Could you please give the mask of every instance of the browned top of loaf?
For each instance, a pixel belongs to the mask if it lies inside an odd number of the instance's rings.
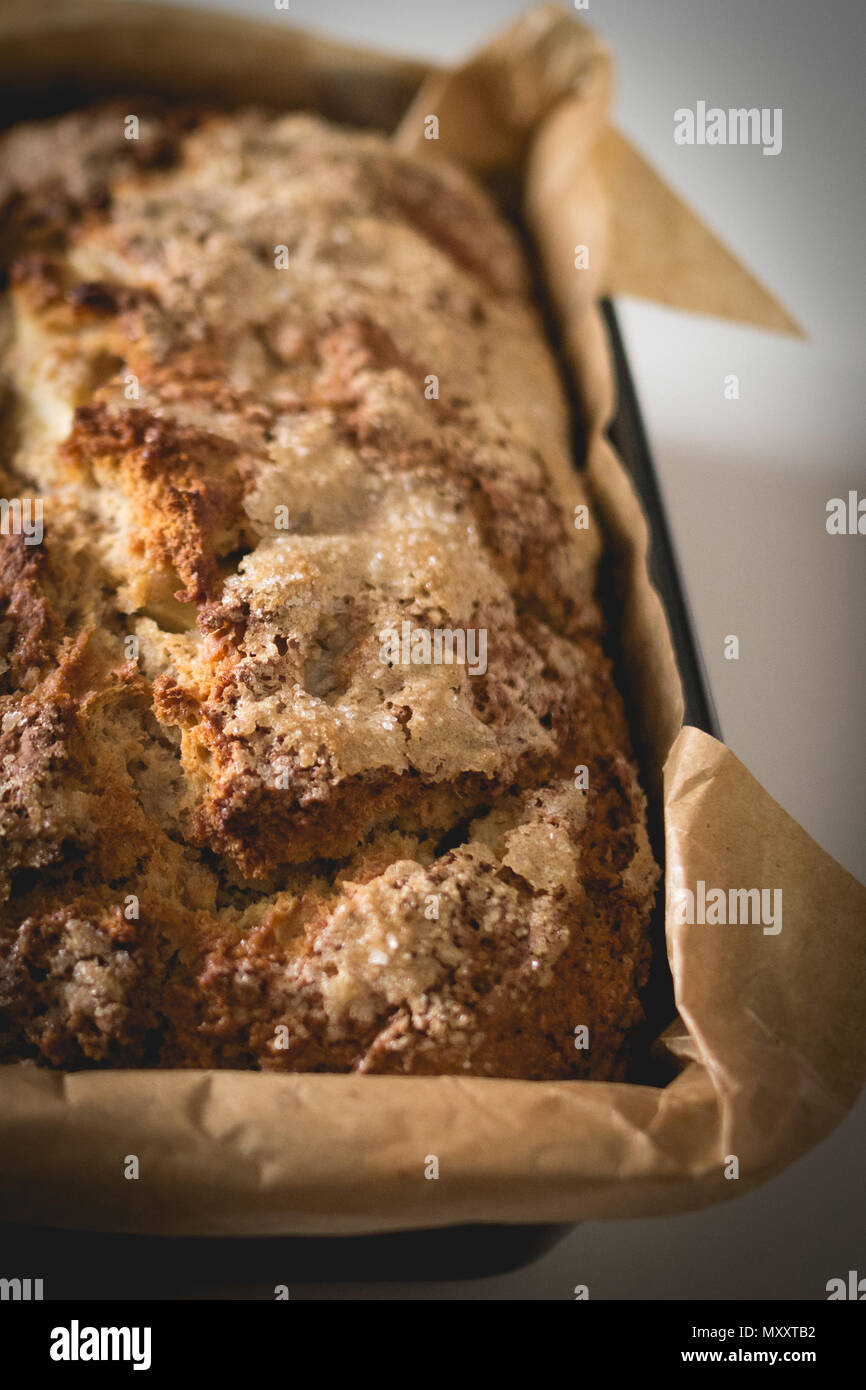
[[[603,653],[594,585],[598,534],[571,524],[583,491],[571,461],[567,411],[515,238],[477,187],[434,155],[409,160],[377,136],[340,131],[306,116],[214,115],[143,119],[139,142],[124,140],[123,111],[105,108],[11,131],[0,143],[0,184],[8,289],[0,315],[5,409],[0,494],[44,499],[44,543],[0,535],[0,1027],[3,1054],[61,1065],[192,1065],[528,1076],[619,1075],[648,962],[646,926],[656,878],[620,700]],[[397,664],[382,657],[383,633],[410,628],[486,631],[487,671],[454,664]],[[589,1050],[575,1049],[574,1027],[589,1025]],[[575,765],[588,766],[589,790],[575,787]]]

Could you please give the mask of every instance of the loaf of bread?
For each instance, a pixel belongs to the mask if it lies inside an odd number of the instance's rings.
[[[613,683],[595,589],[600,536],[572,459],[569,414],[517,237],[470,179],[435,156],[406,158],[377,135],[345,131],[303,115],[164,113],[129,120],[129,108],[100,108],[11,129],[0,141],[3,267],[0,558],[0,1057],[60,1067],[211,1067],[601,1079],[623,1077],[650,961],[648,922],[658,879],[621,701]]]

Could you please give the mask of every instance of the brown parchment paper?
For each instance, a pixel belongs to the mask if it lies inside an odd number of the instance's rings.
[[[635,716],[650,757],[649,793],[663,798],[667,868],[689,886],[783,889],[783,929],[773,936],[756,926],[679,926],[669,906],[665,931],[678,1013],[659,1045],[680,1070],[665,1088],[624,1084],[177,1071],[56,1073],[23,1066],[0,1067],[0,1217],[33,1224],[172,1234],[348,1234],[474,1222],[551,1222],[676,1212],[733,1196],[778,1171],[829,1132],[851,1105],[866,1076],[866,891],[795,824],[723,744],[683,724],[682,692],[664,612],[646,573],[647,526],[629,479],[604,434],[614,406],[614,375],[596,296],[603,290],[633,291],[685,309],[718,313],[777,330],[797,332],[794,322],[606,122],[613,65],[603,45],[568,12],[549,5],[533,11],[453,74],[343,48],[271,24],[101,0],[19,7],[1,1],[4,118],[98,94],[140,87],[217,99],[278,101],[390,128],[405,110],[396,140],[432,158],[444,151],[484,175],[521,176],[525,207],[587,419],[587,475],[622,584],[622,611],[609,615],[637,701]],[[440,141],[423,141],[423,117],[439,116]],[[589,270],[573,269],[574,245],[590,246]],[[123,1162],[132,1153],[140,1160],[139,1180],[124,1180]],[[423,1176],[429,1155],[439,1158],[439,1180]],[[725,1178],[731,1155],[739,1160],[739,1180]]]

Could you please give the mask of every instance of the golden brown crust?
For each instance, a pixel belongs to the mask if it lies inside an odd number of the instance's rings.
[[[140,142],[124,142],[122,113],[109,108],[11,132],[2,140],[9,290],[0,318],[10,469],[18,494],[44,502],[44,541],[0,535],[0,1043],[2,1054],[62,1066],[189,1065],[553,1077],[620,1076],[648,965],[647,923],[657,880],[620,699],[612,683],[594,591],[598,536],[572,524],[585,499],[571,462],[568,416],[516,242],[482,193],[454,168],[398,155],[381,138],[338,131],[308,117],[147,117]],[[447,659],[455,643],[483,636],[464,662]],[[411,642],[448,634],[438,657]]]

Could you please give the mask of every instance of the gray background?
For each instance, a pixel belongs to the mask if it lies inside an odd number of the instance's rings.
[[[866,788],[863,729],[866,660],[862,601],[866,593],[866,537],[828,537],[824,527],[826,500],[866,486],[863,456],[866,292],[862,261],[863,54],[866,43],[866,6],[831,0],[591,0],[584,18],[609,39],[618,60],[619,88],[615,117],[625,132],[806,327],[807,344],[626,300],[618,308],[726,741],[781,803],[851,872],[866,880]],[[292,1286],[292,1298],[569,1299],[575,1284],[588,1284],[591,1298],[824,1298],[826,1281],[853,1268],[866,1276],[866,1223],[862,1187],[866,1101],[824,1144],[766,1187],[717,1209],[673,1219],[585,1224],[541,1262],[502,1279],[448,1285],[354,1285],[333,1289]],[[528,6],[519,0],[292,0],[290,13],[274,11],[273,0],[226,0],[222,7],[441,62],[457,60]],[[676,147],[672,139],[673,111],[703,98],[710,105],[784,108],[784,148],[774,159],[753,148]],[[732,371],[740,376],[741,400],[723,400],[723,378]],[[729,632],[740,637],[741,660],[725,661],[722,641]]]

